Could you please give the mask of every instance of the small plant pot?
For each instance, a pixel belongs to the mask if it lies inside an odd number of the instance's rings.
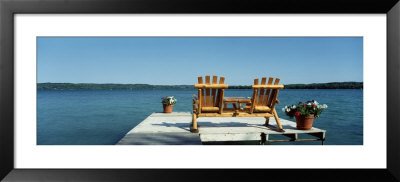
[[[309,115],[311,116],[296,116],[296,125],[297,129],[302,130],[310,130],[312,127],[313,122],[314,118],[314,115]]]
[[[166,113],[171,113],[173,109],[173,106],[175,105],[167,105],[163,104],[163,112]]]

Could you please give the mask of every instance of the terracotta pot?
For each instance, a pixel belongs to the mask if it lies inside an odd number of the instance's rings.
[[[314,118],[314,115],[307,116],[303,116],[299,115],[301,116],[296,116],[296,125],[297,129],[302,130],[310,130],[312,127],[313,122]]]
[[[171,113],[173,109],[173,106],[175,105],[167,105],[163,104],[163,107],[164,113]]]

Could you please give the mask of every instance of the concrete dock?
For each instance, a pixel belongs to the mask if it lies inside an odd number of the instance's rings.
[[[273,117],[270,118],[269,127],[263,126],[265,119],[262,117],[202,117],[198,118],[199,133],[190,133],[190,126],[193,118],[190,112],[174,112],[169,114],[161,113],[153,113],[130,131],[116,144],[119,145],[199,145],[207,143],[220,142],[230,142],[257,141],[261,144],[273,142],[304,141],[321,141],[323,145],[325,138],[325,130],[314,128],[310,130],[300,130],[296,129],[296,123],[285,119],[280,119],[285,132],[281,132],[277,131],[276,123]]]

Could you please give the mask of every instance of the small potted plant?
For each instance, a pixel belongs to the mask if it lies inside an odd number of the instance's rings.
[[[166,96],[162,98],[161,97],[162,101],[161,103],[163,104],[164,113],[171,113],[173,109],[174,103],[175,105],[177,101],[178,100],[173,97],[175,96]]]
[[[312,101],[302,102],[298,102],[300,103],[290,106],[286,106],[281,110],[286,113],[285,114],[291,118],[296,117],[296,127],[301,130],[310,130],[312,127],[312,125],[314,118],[318,118],[324,109],[326,109],[328,106],[325,104],[320,105],[317,101],[313,100]]]

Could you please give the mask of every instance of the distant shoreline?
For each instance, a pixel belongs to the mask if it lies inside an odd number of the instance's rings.
[[[194,85],[161,85],[139,84],[103,84],[81,83],[37,83],[37,89],[40,90],[149,90],[147,89],[154,90],[189,90],[194,89]],[[331,82],[329,83],[323,83],[301,84],[287,84],[284,89],[363,89],[363,82]],[[233,85],[228,87],[230,89],[251,89],[250,85]]]

